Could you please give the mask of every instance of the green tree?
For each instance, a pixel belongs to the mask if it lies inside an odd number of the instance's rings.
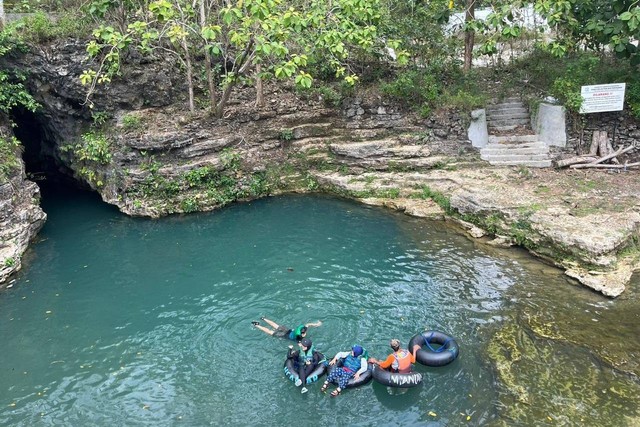
[[[633,42],[640,39],[640,3],[636,0],[538,0],[535,5],[536,10],[547,18],[549,25],[558,29],[558,40],[552,44],[552,48],[558,55],[579,47],[583,47],[599,50],[603,46],[610,45],[618,57],[629,58],[632,65],[640,65],[640,58],[637,47]]]
[[[33,112],[38,108],[38,104],[33,97],[29,94],[24,85],[25,76],[14,72],[12,70],[0,67],[0,123],[5,123],[6,116],[15,108],[24,108]],[[0,183],[5,182],[10,173],[20,167],[18,150],[20,149],[20,142],[11,135],[6,135],[0,128]],[[0,29],[0,57],[8,54],[23,47],[10,26],[6,26]]]
[[[311,87],[313,78],[307,69],[309,55],[325,60],[337,76],[352,84],[359,79],[349,65],[350,54],[356,50],[368,51],[381,50],[386,45],[398,49],[399,43],[394,40],[384,40],[378,29],[381,16],[381,4],[379,0],[335,0],[331,1],[307,0],[288,2],[281,0],[241,0],[234,2],[199,4],[199,17],[189,5],[178,0],[157,0],[146,4],[146,20],[137,20],[129,23],[125,32],[103,25],[94,32],[95,38],[88,46],[89,55],[97,59],[97,69],[88,69],[81,75],[81,81],[89,86],[88,100],[98,84],[107,83],[120,72],[122,53],[128,49],[134,48],[148,54],[164,50],[178,56],[184,66],[189,93],[190,109],[194,109],[193,98],[194,81],[191,61],[194,55],[204,55],[207,62],[212,61],[217,64],[220,77],[214,85],[211,71],[207,70],[208,89],[210,93],[210,107],[219,118],[223,115],[233,89],[241,82],[260,81],[265,78],[292,79],[301,87]],[[406,61],[406,51],[397,50],[398,61]],[[206,9],[215,12],[206,16]],[[254,74],[259,66],[259,75]]]

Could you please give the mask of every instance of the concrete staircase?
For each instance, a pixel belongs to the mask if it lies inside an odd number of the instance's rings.
[[[487,127],[489,134],[488,144],[480,150],[481,158],[493,165],[504,166],[551,167],[551,161],[549,154],[549,148],[545,143],[540,141],[537,135],[531,130],[529,112],[522,102],[517,98],[508,98],[501,103],[489,105],[486,109]]]

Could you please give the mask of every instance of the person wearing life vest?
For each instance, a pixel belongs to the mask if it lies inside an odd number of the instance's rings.
[[[299,350],[294,350],[292,345],[289,346],[289,350],[287,358],[294,359],[294,366],[297,370],[299,378],[295,382],[296,387],[303,385],[300,393],[305,393],[308,391],[306,387],[306,380],[309,374],[313,372],[319,364],[325,361],[325,358],[323,354],[315,350],[311,340],[307,338],[303,338],[298,344],[300,348]]]
[[[272,328],[261,325],[259,321],[251,321],[252,325],[271,336],[285,338],[299,342],[306,337],[307,331],[309,327],[317,327],[322,325],[321,321],[304,324],[299,325],[297,328],[293,329],[280,325],[273,321],[264,317],[260,319]]]
[[[400,373],[410,373],[412,368],[412,364],[416,362],[415,356],[420,347],[421,346],[415,345],[413,349],[413,353],[409,352],[409,350],[400,348],[400,341],[397,339],[392,339],[389,344],[394,351],[384,361],[380,361],[374,358],[370,358],[368,362],[377,364],[380,368],[389,370]]]
[[[342,360],[342,366],[336,366],[329,374],[320,391],[325,392],[331,382],[337,383],[338,387],[330,395],[336,398],[346,386],[348,382],[351,378],[358,379],[368,368],[366,357],[363,357],[364,350],[362,346],[358,345],[354,345],[350,352],[340,352],[336,354],[329,364],[334,366],[338,360]]]

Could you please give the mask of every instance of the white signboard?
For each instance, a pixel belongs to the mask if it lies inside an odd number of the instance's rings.
[[[590,113],[616,111],[623,111],[625,89],[626,83],[614,83],[612,84],[607,84],[586,86],[582,86],[581,93],[583,100],[580,111],[581,114]]]

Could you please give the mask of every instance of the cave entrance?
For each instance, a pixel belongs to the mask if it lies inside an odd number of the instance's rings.
[[[57,150],[58,143],[55,132],[48,125],[44,115],[32,112],[22,108],[14,108],[11,113],[11,118],[15,125],[13,131],[15,136],[22,143],[24,150],[22,155],[28,179],[37,182],[41,189],[45,191],[49,188],[59,188],[63,187],[80,188],[82,184],[73,178],[73,173],[60,159]]]

